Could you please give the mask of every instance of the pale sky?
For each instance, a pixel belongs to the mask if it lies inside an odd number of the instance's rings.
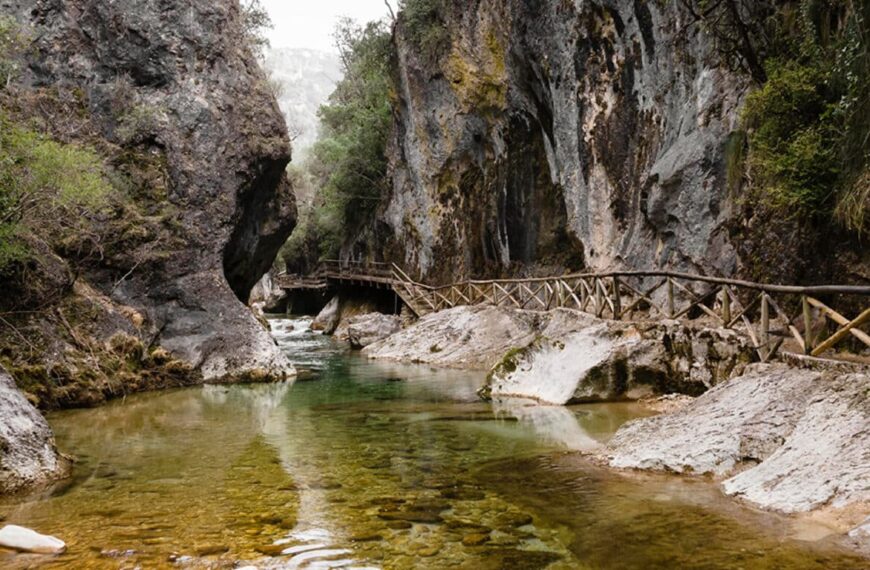
[[[269,12],[274,24],[274,29],[267,32],[272,47],[312,48],[327,51],[336,51],[332,36],[337,20],[343,16],[348,16],[361,23],[381,19],[389,15],[384,0],[261,0],[262,4]],[[391,4],[395,7],[398,0],[391,0]]]

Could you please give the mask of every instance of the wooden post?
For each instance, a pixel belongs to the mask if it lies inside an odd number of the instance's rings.
[[[588,298],[587,287],[583,279],[579,279],[578,282],[581,286],[580,285],[581,301],[581,306],[582,304],[581,310],[585,312],[588,302]]]
[[[810,355],[814,348],[813,344],[814,342],[812,328],[812,316],[810,304],[807,296],[803,294],[802,299],[803,314],[804,328],[804,342],[805,354]]]
[[[603,313],[603,299],[601,293],[601,284],[599,279],[595,277],[594,281],[595,289],[594,295],[595,301],[595,312],[596,316],[600,318]]]
[[[761,344],[768,356],[770,354],[769,349],[769,302],[767,293],[763,291],[761,301],[761,325],[760,338]]]
[[[674,288],[673,280],[669,277],[667,281],[667,300],[668,314],[669,318],[673,319],[676,313],[675,307]]]
[[[727,286],[723,286],[722,291],[722,308],[723,320],[726,328],[730,322],[732,318],[731,313],[731,303],[730,294]]]
[[[618,277],[614,275],[613,280],[613,303],[614,319],[620,319],[622,310],[621,307],[620,282]]]

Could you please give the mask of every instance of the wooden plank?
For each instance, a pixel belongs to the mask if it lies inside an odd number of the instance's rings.
[[[671,319],[675,319],[675,294],[674,289],[673,282],[672,278],[668,277],[667,280],[667,299],[668,315]]]
[[[723,321],[722,317],[717,313],[705,305],[704,302],[711,297],[716,295],[720,289],[717,288],[713,289],[702,297],[700,297],[692,290],[674,281],[675,286],[686,293],[690,298],[690,305],[678,314],[677,318],[689,312],[693,307],[697,307],[713,318],[719,321]]]
[[[812,356],[819,356],[834,346],[846,337],[849,336],[854,329],[870,319],[870,309],[867,309],[855,319],[849,322],[840,329],[833,335],[823,342],[816,348],[812,352]]]
[[[759,334],[761,345],[767,348],[769,343],[769,298],[766,292],[763,292],[761,298],[761,329]],[[767,356],[766,354],[763,360],[767,362]]]
[[[645,300],[650,304],[651,308],[655,308],[657,312],[664,316],[666,314],[663,309],[653,302],[650,296],[667,282],[667,279],[662,279],[645,293],[643,293],[623,281],[623,286],[627,288],[639,297],[630,306],[623,310],[623,314],[633,311],[641,302]]]
[[[510,300],[518,309],[520,306],[516,299],[503,287],[498,283],[494,282],[494,284],[503,294],[505,299]]]
[[[612,288],[613,301],[612,308],[614,319],[620,319],[622,312],[622,301],[620,291],[620,281],[619,277],[613,277]]]
[[[580,300],[577,296],[575,292],[568,284],[563,281],[563,285],[566,289],[570,296],[576,304],[579,310],[583,311],[583,306]]]
[[[813,348],[814,342],[812,328],[812,321],[811,306],[809,302],[808,296],[804,295],[802,297],[802,309],[804,325],[804,354],[810,354]]]
[[[772,297],[768,297],[769,302],[774,310],[776,315],[776,319],[780,321],[781,325],[793,336],[798,343],[802,351],[805,351],[804,341],[799,331],[792,325],[792,321],[784,311],[779,306]]]
[[[823,311],[826,315],[840,325],[845,326],[850,322],[848,318],[835,311],[823,303],[811,297],[806,297],[808,303]],[[851,329],[851,334],[870,347],[870,336],[858,329]]]

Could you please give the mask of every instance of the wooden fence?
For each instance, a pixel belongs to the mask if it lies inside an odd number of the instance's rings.
[[[751,340],[762,362],[774,359],[785,343],[792,351],[820,357],[851,337],[859,347],[870,348],[870,334],[861,328],[870,321],[870,287],[850,286],[826,286],[804,287],[760,284],[746,281],[660,271],[616,272],[593,274],[574,274],[557,277],[489,280],[473,280],[437,287],[416,282],[397,266],[392,266],[395,291],[418,316],[462,305],[484,304],[545,311],[561,307],[573,309],[614,320],[642,320],[657,319],[690,320],[706,317],[716,325],[744,332]],[[843,306],[857,306],[863,309],[855,318],[849,318],[819,299],[848,297]]]

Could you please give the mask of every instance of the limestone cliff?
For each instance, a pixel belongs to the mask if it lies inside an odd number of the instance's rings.
[[[140,338],[150,350],[161,346],[208,380],[282,377],[293,370],[266,331],[241,302],[264,273],[295,224],[295,202],[284,172],[291,153],[286,127],[266,79],[247,43],[238,0],[126,0],[0,0],[0,10],[15,17],[31,42],[17,90],[16,113],[31,118],[58,140],[86,142],[104,155],[123,199],[116,200],[115,209],[93,223],[112,238],[90,248],[87,260],[75,258],[85,248],[73,247],[50,257],[59,267],[60,278],[50,303],[59,304],[58,297],[82,299],[81,290],[87,290],[87,309],[64,340],[48,334],[40,372],[28,380],[38,383],[51,376],[66,350],[81,350],[91,334],[98,342],[119,331]],[[18,323],[21,330],[39,329],[40,322]],[[74,362],[68,375],[82,377]],[[44,320],[64,320],[46,311]],[[20,365],[14,353],[8,360]]]
[[[657,266],[727,274],[735,269],[736,255],[726,229],[729,213],[726,152],[747,82],[720,64],[709,39],[691,22],[678,3],[637,0],[478,0],[445,2],[444,27],[451,37],[443,53],[427,53],[402,16],[395,27],[398,89],[391,157],[392,192],[377,221],[348,254],[372,254],[400,260],[430,279],[539,270]]]

